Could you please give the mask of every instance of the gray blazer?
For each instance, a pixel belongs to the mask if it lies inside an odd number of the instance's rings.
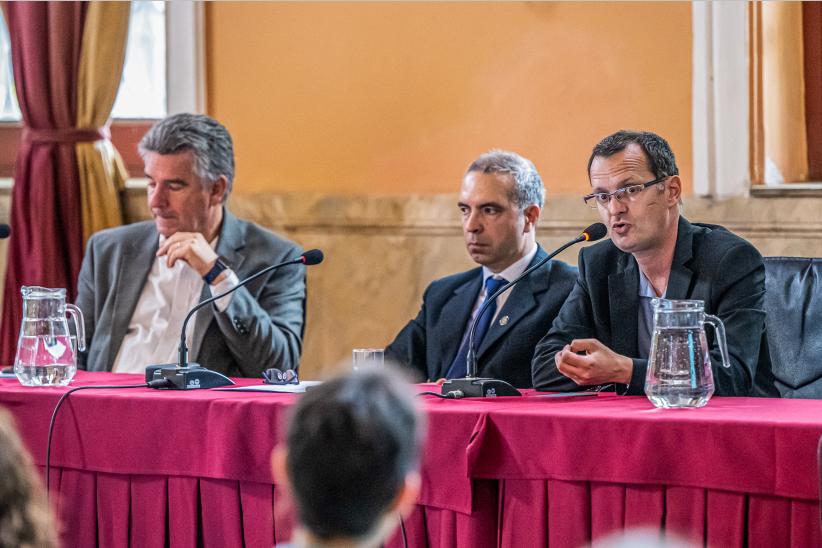
[[[305,316],[305,271],[302,265],[291,265],[274,271],[237,290],[233,295],[229,306],[221,313],[212,305],[197,312],[187,329],[194,329],[188,360],[231,376],[257,377],[266,368],[297,369],[301,350]],[[159,235],[152,220],[97,232],[89,240],[79,276],[77,304],[84,313],[87,349],[80,366],[91,371],[110,371],[153,263],[159,243]],[[301,248],[252,223],[240,220],[224,209],[223,223],[216,252],[241,280],[266,267],[299,256]],[[201,300],[211,296],[209,288],[204,285]]]

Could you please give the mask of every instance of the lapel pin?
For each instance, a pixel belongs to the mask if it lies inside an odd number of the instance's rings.
[[[502,326],[508,325],[507,324],[509,320],[509,316],[508,315],[504,315],[499,321],[499,325]]]

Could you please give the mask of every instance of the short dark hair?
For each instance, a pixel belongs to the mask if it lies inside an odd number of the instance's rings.
[[[655,133],[643,131],[620,130],[602,139],[593,149],[588,161],[588,175],[590,180],[590,171],[593,160],[597,157],[609,157],[625,149],[629,144],[634,143],[640,146],[645,154],[650,170],[656,178],[667,176],[679,175],[674,154],[666,140]]]
[[[409,473],[417,468],[423,427],[412,394],[413,390],[393,368],[361,371],[326,382],[302,396],[294,411],[287,435],[287,472],[302,525],[319,538],[360,538],[371,532],[379,519],[396,497]]]
[[[194,158],[194,167],[196,175],[211,185],[221,177],[225,176],[227,181],[224,202],[232,190],[235,171],[235,163],[232,139],[228,131],[221,123],[206,115],[183,113],[179,113],[168,117],[154,124],[141,140],[138,146],[140,154],[144,157],[149,152],[165,155],[191,151]]]

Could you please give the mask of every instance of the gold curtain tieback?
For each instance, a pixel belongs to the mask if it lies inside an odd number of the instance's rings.
[[[39,129],[24,127],[22,137],[23,141],[29,143],[45,143],[72,144],[80,142],[92,142],[105,139],[110,139],[110,133],[108,127],[98,128],[43,128]]]

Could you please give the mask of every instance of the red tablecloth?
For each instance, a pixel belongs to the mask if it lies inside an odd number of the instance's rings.
[[[605,534],[639,525],[668,529],[698,541],[721,546],[764,545],[822,546],[818,515],[819,502],[816,446],[822,432],[822,401],[715,398],[705,408],[694,410],[657,410],[644,398],[606,395],[575,400],[545,398],[531,392],[526,397],[452,401],[424,397],[429,416],[429,434],[423,462],[423,486],[419,507],[408,523],[409,545],[464,546],[577,546]],[[174,392],[138,388],[123,390],[88,390],[72,394],[61,410],[54,433],[52,489],[60,489],[58,512],[64,524],[63,538],[67,546],[231,545],[268,546],[288,538],[294,519],[289,505],[271,479],[269,460],[271,449],[282,438],[287,410],[297,397],[289,394],[208,391]],[[48,418],[64,388],[24,388],[12,379],[0,381],[0,403],[11,410],[38,466],[44,466]],[[139,376],[80,372],[72,385],[139,383]]]

